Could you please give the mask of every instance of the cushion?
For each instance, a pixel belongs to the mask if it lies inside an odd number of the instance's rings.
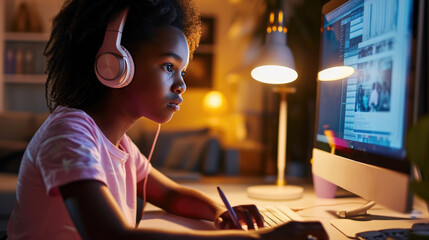
[[[166,160],[167,156],[169,152],[173,142],[177,139],[182,139],[189,136],[206,135],[208,134],[209,130],[205,128],[200,129],[187,130],[175,131],[163,131],[162,128],[154,150],[153,156],[151,160],[153,166],[158,167],[162,166]],[[155,136],[155,132],[142,132],[138,138],[132,138],[133,140],[139,148],[142,153],[146,156],[148,156]]]
[[[164,168],[168,168],[185,170],[190,171],[198,171],[203,152],[205,149],[206,144],[207,146],[208,136],[206,135],[192,135],[188,136],[174,139],[171,146],[168,150],[168,154],[165,161],[163,165]]]

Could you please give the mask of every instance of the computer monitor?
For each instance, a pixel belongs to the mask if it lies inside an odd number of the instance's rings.
[[[412,202],[409,186],[411,167],[406,158],[404,143],[406,133],[413,120],[413,113],[415,93],[416,74],[419,63],[417,44],[419,38],[417,32],[419,25],[418,0],[334,0],[325,4],[322,9],[321,47],[320,70],[337,65],[350,66],[356,69],[352,76],[334,81],[318,81],[315,145],[314,144],[312,173],[363,198],[397,211],[406,212],[410,210]]]

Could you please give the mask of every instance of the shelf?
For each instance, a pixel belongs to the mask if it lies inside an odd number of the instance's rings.
[[[47,33],[43,33],[23,32],[6,32],[5,35],[5,40],[8,41],[19,41],[38,42],[47,42],[49,39],[50,35]]]
[[[4,77],[5,83],[15,83],[20,84],[24,83],[29,84],[43,84],[46,82],[47,76],[48,75],[42,74],[5,74]]]

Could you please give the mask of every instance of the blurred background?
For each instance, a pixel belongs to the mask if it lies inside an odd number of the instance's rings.
[[[169,123],[163,125],[153,160],[154,166],[161,168],[173,178],[188,178],[197,179],[203,175],[276,176],[277,142],[279,95],[273,91],[273,86],[255,81],[250,75],[251,66],[264,43],[269,11],[275,8],[282,8],[287,29],[287,44],[293,53],[298,79],[286,86],[296,88],[296,93],[288,95],[287,156],[287,175],[294,177],[309,177],[311,153],[313,142],[317,72],[318,66],[321,6],[327,1],[319,0],[197,0],[203,22],[203,33],[200,45],[191,62],[185,78],[188,88],[184,96],[184,102],[181,109]],[[61,0],[0,0],[0,7],[0,101],[0,171],[16,173],[19,168],[19,162],[28,141],[47,116],[44,94],[45,64],[42,53],[45,44],[49,37],[50,21],[63,4]],[[153,141],[156,124],[142,118],[128,133],[146,156]]]

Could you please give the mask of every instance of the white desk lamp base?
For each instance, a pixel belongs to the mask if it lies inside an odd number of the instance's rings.
[[[302,197],[303,193],[303,188],[299,186],[289,185],[282,186],[272,185],[258,185],[254,186],[251,186],[247,188],[247,193],[249,197],[258,199],[271,200],[285,200],[294,199]]]

